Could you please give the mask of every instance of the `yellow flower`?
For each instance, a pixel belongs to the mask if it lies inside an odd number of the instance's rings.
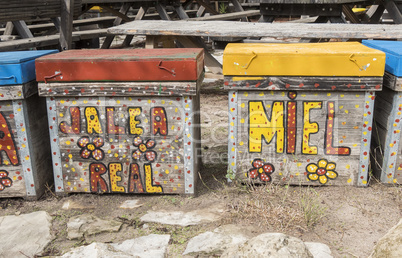
[[[328,179],[334,180],[338,175],[336,171],[335,172],[336,164],[332,162],[329,162],[325,159],[320,159],[317,164],[313,163],[308,164],[306,167],[307,174],[307,178],[312,181],[317,181],[317,180],[322,184],[326,184],[328,181]]]

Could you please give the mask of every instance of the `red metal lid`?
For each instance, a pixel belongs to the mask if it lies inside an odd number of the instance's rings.
[[[176,48],[172,49],[98,49],[76,50],[66,51],[56,54],[45,56],[36,60],[36,75],[37,81],[53,82],[82,81],[185,81],[196,81],[202,72],[204,67],[204,54],[203,49],[189,48]]]

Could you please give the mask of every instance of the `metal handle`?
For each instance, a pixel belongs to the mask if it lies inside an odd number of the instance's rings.
[[[58,76],[62,75],[62,73],[56,73],[56,74],[49,76],[44,76],[44,80],[46,84],[48,79],[52,79]]]
[[[253,50],[252,52],[253,56],[251,57],[247,64],[242,67],[242,68],[247,69],[248,69],[248,68],[253,60],[257,57],[257,55]]]
[[[175,71],[173,69],[171,70],[165,67],[161,66],[162,65],[162,61],[160,61],[158,65],[158,68],[166,71],[170,73],[174,76],[176,75]]]
[[[353,58],[355,54],[351,54],[349,57],[349,61],[350,61],[356,64],[358,67],[360,71],[364,70],[368,67],[366,66],[361,66],[358,64],[356,59],[353,59]]]
[[[12,76],[6,77],[0,77],[0,80],[7,80],[14,79],[14,82],[16,82],[16,78],[13,74]]]

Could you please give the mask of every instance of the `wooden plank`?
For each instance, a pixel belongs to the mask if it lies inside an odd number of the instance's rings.
[[[395,2],[396,1],[388,0],[379,0],[380,3],[382,3],[396,24],[402,24],[402,16],[401,12]]]
[[[71,49],[72,39],[72,30],[73,16],[73,12],[74,0],[62,0],[61,13],[61,17],[60,38],[60,46],[62,51],[65,50]]]
[[[379,23],[379,21],[381,18],[385,9],[386,8],[382,5],[372,5],[366,13],[362,19],[362,23],[366,23],[373,24]]]
[[[45,1],[41,0],[10,0],[8,1],[2,1],[2,5],[0,7],[0,22],[14,21],[19,20],[24,20],[42,18],[52,18],[60,16],[61,10],[61,0],[49,0]],[[81,0],[76,0],[73,9],[78,13],[81,8]]]
[[[85,82],[79,83],[73,82],[75,83],[39,83],[39,95],[42,96],[117,96],[141,96],[145,95],[154,96],[173,96],[196,95],[198,91],[198,83],[194,82],[173,82],[169,83],[163,82],[112,82],[114,83],[107,82],[91,83]]]
[[[82,3],[85,4],[91,4],[108,3],[119,3],[132,2],[136,2],[136,0],[82,0]],[[149,2],[153,0],[151,0],[141,0],[141,2]]]
[[[200,0],[196,0],[197,3],[205,8],[206,11],[210,13],[215,15],[220,14],[208,4],[207,1]]]
[[[380,91],[382,88],[383,77],[269,77],[265,76],[261,77],[246,77],[224,76],[224,89],[229,90],[246,90],[250,91],[273,90],[303,90],[326,91],[365,91],[369,90],[376,91]]]
[[[29,148],[30,163],[31,171],[27,171],[32,174],[35,191],[34,197],[38,199],[40,197],[46,192],[45,184],[51,185],[53,179],[53,175],[51,167],[51,155],[50,146],[49,129],[48,131],[46,100],[35,94],[25,100],[25,106],[26,110],[24,119],[26,128],[26,132],[27,144]],[[19,137],[23,141],[26,137]]]
[[[232,3],[234,7],[236,12],[241,12],[245,11],[243,7],[241,5],[238,0],[231,0],[231,4]],[[243,17],[242,16],[241,21],[246,22],[248,22],[248,20],[249,22],[248,17]]]
[[[360,21],[359,19],[353,11],[351,6],[347,5],[342,5],[342,12],[345,14],[346,18],[352,23],[356,23],[354,24],[360,23]]]
[[[364,39],[368,38],[375,39],[398,39],[402,38],[402,25],[383,25],[377,24],[373,25],[361,24],[302,24],[274,23],[270,24],[233,22],[227,21],[136,21],[113,27],[108,29],[108,33],[115,34],[140,35],[165,35],[188,36],[225,37],[265,37],[296,38],[319,38]]]
[[[74,20],[73,23],[73,27],[77,27],[96,24],[105,24],[106,27],[109,22],[111,27],[113,22],[116,18],[115,16],[104,16],[102,17],[89,18],[78,20]],[[54,28],[54,23],[43,23],[39,24],[27,25],[27,26],[32,32],[36,32],[40,31],[47,30]],[[129,15],[128,17],[132,20],[137,20],[137,16],[142,18],[138,20],[144,19],[155,19],[159,18],[159,15],[157,14],[152,13],[148,14],[142,14],[141,7],[136,15]],[[191,15],[192,15],[196,12],[192,10],[185,10],[186,14]],[[4,34],[5,29],[7,28],[0,28],[0,34],[2,33],[5,35],[10,35],[13,33],[8,34]],[[168,12],[169,16],[170,15],[174,12]],[[11,21],[10,24],[12,24]]]
[[[388,72],[385,72],[384,77],[384,86],[395,91],[402,91],[402,77],[397,77],[394,75]]]
[[[36,93],[37,93],[37,85],[36,81],[32,81],[21,85],[5,86],[1,86],[0,89],[0,101],[7,100],[14,100],[27,98],[31,96]]]
[[[11,22],[7,22],[6,26],[4,30],[4,35],[12,35],[13,29],[14,31],[14,24]]]
[[[178,5],[180,6],[176,6],[174,7],[176,12],[180,18],[181,19],[188,19],[189,17],[185,11],[182,5]]]
[[[19,21],[14,21],[12,22],[19,35],[23,38],[33,38],[33,34],[31,32],[28,28],[25,22],[26,21],[21,20]]]
[[[122,20],[125,20],[123,21],[128,22],[132,20],[130,18],[125,15],[127,14],[122,13],[120,9],[120,11],[118,11],[113,8],[106,5],[101,5],[101,9],[102,8],[111,13],[117,16]],[[126,5],[128,4],[126,3],[125,3]]]
[[[135,21],[142,20],[146,15],[148,8],[147,6],[143,7],[144,6],[141,6],[137,13],[135,17]],[[131,42],[133,38],[133,35],[126,35],[126,36],[122,44],[124,48],[125,47],[129,47]]]
[[[200,6],[198,10],[197,9],[196,17],[200,17],[204,14],[205,8],[204,6]]]
[[[187,20],[194,21],[206,21],[225,20],[230,20],[239,19],[243,17],[255,16],[259,16],[260,14],[261,13],[257,10],[247,10],[249,11],[245,11],[230,13],[222,14],[207,16],[194,18],[190,18]]]
[[[157,3],[156,5],[156,9],[163,21],[164,20],[170,21],[171,19],[166,10],[165,5],[164,7],[161,3]]]
[[[52,46],[57,45],[60,41],[60,37],[57,33],[56,35],[44,36],[37,37],[25,39],[21,39],[3,42],[0,42],[0,51],[9,51],[22,50],[29,49],[33,47],[37,47]],[[96,29],[98,30],[76,31],[72,33],[72,41],[78,41],[84,39],[96,38],[107,35],[107,29]]]
[[[262,3],[279,4],[279,3],[284,4],[327,4],[334,4],[332,3],[339,4],[354,3],[363,2],[367,0],[261,0],[258,2]]]
[[[102,49],[106,49],[110,47],[111,43],[113,42],[114,36],[115,35],[107,35],[101,47]],[[125,15],[126,15],[132,4],[133,3],[124,3],[120,9],[119,12]],[[113,26],[116,26],[121,24],[123,20],[121,17],[117,17],[114,21],[113,24]]]

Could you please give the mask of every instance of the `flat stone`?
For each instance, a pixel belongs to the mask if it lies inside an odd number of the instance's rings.
[[[110,244],[98,243],[93,243],[87,246],[83,246],[76,248],[61,256],[61,257],[66,258],[83,258],[81,257],[90,258],[104,258],[108,257],[113,258],[132,258],[133,256],[120,251],[113,248]]]
[[[146,258],[150,257],[154,258],[162,258],[166,256],[167,249],[170,239],[170,235],[162,235],[153,234],[141,237],[134,239],[127,240],[121,243],[93,243],[87,246],[83,246],[76,248],[60,257],[67,258],[83,258],[81,257],[90,258],[110,258],[124,258],[133,257]]]
[[[402,219],[401,219],[398,224],[389,230],[387,234],[382,237],[378,242],[374,248],[373,252],[370,256],[371,258],[394,257],[402,257]]]
[[[143,205],[139,200],[134,199],[132,200],[127,200],[122,203],[119,208],[124,209],[132,209],[140,207]]]
[[[87,214],[71,217],[67,224],[68,236],[69,239],[76,239],[81,238],[85,235],[92,235],[104,232],[116,232],[120,230],[122,223],[117,221],[109,220],[103,220],[97,217]]]
[[[203,209],[195,210],[189,212],[177,211],[148,211],[145,215],[140,218],[141,221],[146,222],[151,222],[172,225],[186,226],[206,223],[213,222],[219,220],[222,216],[224,212],[223,205],[216,205],[207,209]]]
[[[135,239],[127,240],[119,244],[111,244],[114,248],[121,251],[132,255],[136,257],[146,258],[150,257],[157,258],[161,258],[165,257],[170,239],[170,235],[166,235],[150,234],[151,235],[140,237]]]
[[[300,239],[293,237],[280,233],[266,233],[250,239],[244,243],[239,245],[236,247],[228,249],[223,253],[221,257],[229,258],[235,257],[239,258],[254,257],[261,257],[280,258],[287,257],[310,258],[314,257],[309,251],[306,246]]]
[[[190,255],[203,254],[211,254],[215,255],[222,254],[226,250],[245,242],[253,236],[249,231],[252,231],[250,227],[246,228],[240,227],[237,225],[230,224],[219,227],[212,232],[210,231],[201,234],[190,239],[184,252],[183,255],[192,254]]]
[[[18,215],[20,216],[8,216],[0,217],[0,237],[1,241],[0,248],[0,257],[33,257],[37,254],[41,253],[44,249],[51,241],[53,238],[51,234],[51,225],[52,218],[46,211],[39,211],[33,213]]]
[[[93,209],[96,207],[93,205],[82,204],[69,200],[65,202],[64,201],[62,208],[62,209],[67,210],[71,210],[76,209],[80,210],[89,209]]]
[[[314,258],[333,258],[332,253],[330,249],[326,244],[314,242],[304,242],[304,243]]]

